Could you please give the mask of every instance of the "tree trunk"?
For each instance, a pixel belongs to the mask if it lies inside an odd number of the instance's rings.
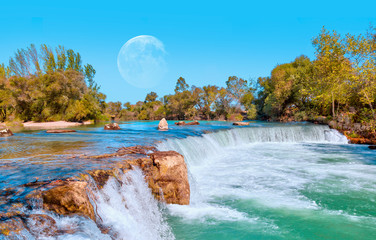
[[[335,106],[334,95],[332,91],[332,115],[334,119],[335,117]]]

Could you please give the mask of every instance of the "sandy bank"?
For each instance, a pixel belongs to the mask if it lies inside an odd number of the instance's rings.
[[[37,122],[29,121],[29,122],[22,123],[24,127],[30,129],[50,129],[63,128],[67,128],[76,126],[92,124],[92,121],[86,121],[81,123],[79,122],[70,122],[64,121],[46,122]]]

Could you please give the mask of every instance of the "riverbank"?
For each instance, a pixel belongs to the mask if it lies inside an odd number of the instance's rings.
[[[94,122],[90,120],[89,121],[79,122],[56,121],[52,122],[38,122],[30,121],[22,123],[23,122],[18,122],[0,123],[0,128],[13,127],[23,127],[26,129],[38,130],[41,129],[57,129],[73,127],[77,126],[93,124]]]
[[[318,117],[310,122],[318,124],[322,124],[327,125],[331,128],[336,130],[340,132],[347,137],[350,143],[355,144],[361,144],[376,145],[376,132],[374,128],[371,124],[364,124],[357,122],[353,122],[350,117],[348,113],[342,113],[334,120],[329,120],[325,117]]]

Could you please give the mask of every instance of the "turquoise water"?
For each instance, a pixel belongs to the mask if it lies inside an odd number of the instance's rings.
[[[37,175],[47,178],[73,175],[89,169],[102,167],[106,163],[95,161],[71,161],[68,157],[73,154],[96,154],[106,152],[113,152],[114,148],[139,144],[151,144],[162,150],[174,150],[183,154],[187,163],[191,188],[191,204],[187,206],[158,204],[152,197],[142,177],[142,173],[136,171],[124,179],[122,185],[111,181],[103,189],[96,192],[96,202],[103,225],[114,230],[108,234],[101,234],[94,222],[77,217],[67,217],[59,218],[51,214],[57,221],[62,229],[74,226],[76,233],[61,235],[58,239],[276,239],[376,239],[376,151],[371,151],[366,146],[349,144],[341,134],[325,126],[306,124],[278,124],[253,121],[249,127],[233,127],[228,122],[202,122],[200,126],[174,126],[167,132],[156,131],[156,122],[133,122],[121,124],[122,130],[117,132],[106,132],[99,126],[79,127],[77,133],[62,135],[49,135],[42,131],[26,131],[6,140],[0,140],[2,168],[0,168],[0,189],[28,181]],[[38,239],[27,233],[22,233],[28,239]]]

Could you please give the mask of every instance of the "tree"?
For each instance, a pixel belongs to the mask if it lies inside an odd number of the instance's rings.
[[[247,112],[247,118],[250,119],[256,119],[257,115],[256,107],[254,103],[253,105],[254,99],[253,93],[249,91],[250,92],[245,93],[241,99],[240,101],[241,103],[244,107]]]
[[[350,88],[348,79],[351,72],[351,65],[349,59],[345,58],[346,51],[343,39],[334,31],[330,32],[323,28],[320,34],[313,39],[313,44],[316,50],[316,60],[314,63],[314,72],[316,80],[315,84],[313,87],[316,102],[324,108],[331,105],[332,115],[334,118],[336,115],[336,102],[337,104],[337,112],[340,104],[345,104],[348,97]]]
[[[179,92],[183,92],[188,90],[189,86],[186,82],[184,78],[180,77],[179,78],[177,81],[175,89],[175,93]]]
[[[242,79],[235,76],[230,76],[226,82],[227,89],[226,87],[226,89],[231,98],[232,98],[239,107],[240,104],[240,100],[244,94],[248,91],[247,80]]]
[[[366,105],[368,105],[372,113],[375,114],[374,106],[373,106],[376,99],[376,43],[375,38],[376,34],[373,34],[374,29],[372,27],[369,32],[366,36],[360,35],[356,36],[348,34],[346,37],[346,49],[351,60],[353,69],[356,74],[352,74],[351,79],[353,82],[357,93],[358,93],[360,102]]]
[[[57,68],[61,70],[65,70],[66,66],[67,57],[66,54],[65,48],[62,46],[60,45],[56,48],[55,52],[56,50],[57,62]]]
[[[202,100],[204,105],[203,112],[206,115],[206,119],[209,120],[211,119],[212,111],[213,106],[218,94],[218,87],[216,86],[209,85],[203,87],[203,91]]]
[[[42,58],[44,62],[44,68],[46,72],[50,71],[54,71],[56,68],[56,64],[55,57],[52,51],[46,44],[42,44],[41,47],[42,54]]]
[[[152,102],[156,101],[158,97],[157,93],[153,92],[151,92],[147,94],[145,98],[145,102],[144,100],[145,103]]]
[[[97,84],[94,81],[94,77],[96,73],[96,71],[93,67],[92,65],[88,64],[84,66],[85,71],[84,69],[85,74],[88,84],[89,88],[97,90],[98,88]]]

